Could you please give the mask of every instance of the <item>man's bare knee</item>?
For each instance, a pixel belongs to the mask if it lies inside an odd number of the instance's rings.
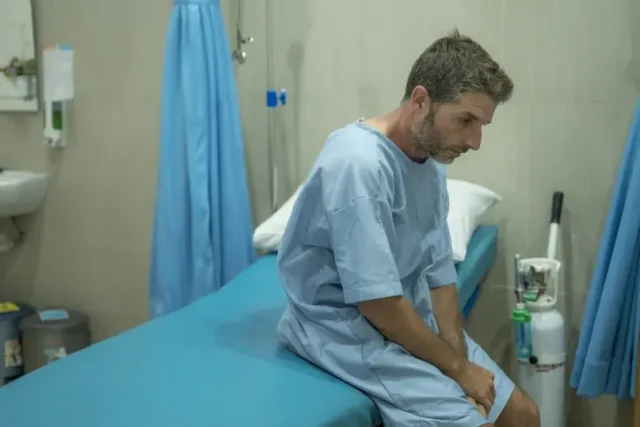
[[[520,407],[518,412],[521,420],[522,420],[522,427],[540,427],[540,414],[537,406],[533,400],[529,396],[524,395],[524,399],[522,399]]]
[[[538,408],[533,400],[518,388],[516,388],[510,398],[504,410],[495,423],[496,427],[510,427],[516,425],[520,427],[540,427],[540,416]]]
[[[533,400],[527,396],[525,400],[525,404],[523,406],[522,411],[523,419],[527,420],[526,427],[540,427],[540,415],[539,410],[537,406]]]

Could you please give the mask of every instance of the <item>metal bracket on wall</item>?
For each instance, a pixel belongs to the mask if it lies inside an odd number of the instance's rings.
[[[243,50],[243,46],[254,41],[254,37],[244,37],[240,28],[238,28],[236,35],[236,43],[237,41],[236,49],[232,53],[232,58],[236,63],[240,64],[244,64],[247,57],[247,53]]]
[[[35,59],[22,60],[14,56],[6,66],[0,68],[0,73],[4,74],[8,78],[12,79],[21,78],[28,78],[28,93],[24,98],[25,101],[29,101],[35,99],[35,89],[33,83],[33,78],[37,76],[37,63]]]

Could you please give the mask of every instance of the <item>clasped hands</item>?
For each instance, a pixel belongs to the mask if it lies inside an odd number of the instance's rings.
[[[496,394],[494,383],[494,374],[490,371],[476,364],[467,361],[457,375],[453,378],[461,387],[467,396],[467,400],[476,406],[481,414],[486,418],[494,403]]]

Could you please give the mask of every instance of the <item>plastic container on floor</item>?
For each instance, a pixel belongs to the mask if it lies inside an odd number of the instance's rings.
[[[90,338],[89,317],[77,311],[60,308],[51,308],[49,309],[39,310],[21,321],[20,328],[22,332],[25,373],[31,372],[39,368],[85,348],[90,345]]]

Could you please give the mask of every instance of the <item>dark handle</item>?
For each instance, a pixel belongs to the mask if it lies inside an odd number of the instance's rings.
[[[564,196],[563,192],[558,191],[553,193],[553,198],[551,218],[551,222],[554,223],[560,224],[561,215],[562,211],[563,203],[563,198]]]

